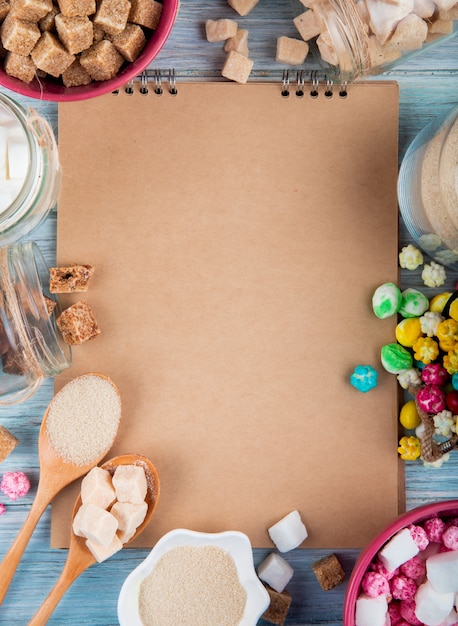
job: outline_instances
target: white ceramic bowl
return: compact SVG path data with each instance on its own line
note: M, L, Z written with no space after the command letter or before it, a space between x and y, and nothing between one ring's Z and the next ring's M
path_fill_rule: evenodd
M205 533L182 529L176 529L163 536L156 544L144 561L132 571L126 579L121 589L118 600L118 617L120 626L142 626L139 614L139 606L138 601L141 582L150 574L158 560L168 551L174 548L184 546L197 546L213 545L222 549L229 553L235 563L240 581L247 594L247 598L244 615L238 626L255 626L257 622L269 605L269 596L265 588L257 576L253 562L252 547L248 538L245 534L237 531L227 531L219 533Z

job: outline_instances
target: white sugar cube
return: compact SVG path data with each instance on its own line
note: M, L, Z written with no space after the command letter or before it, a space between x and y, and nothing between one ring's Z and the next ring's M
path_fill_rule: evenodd
M115 499L115 490L112 483L112 478L109 471L100 467L95 467L89 471L82 481L81 486L81 497L83 504L92 503L102 508L106 509Z
M418 620L429 626L439 626L448 616L453 609L454 597L454 593L438 593L428 579L426 582L419 586L415 595L416 608L415 609L415 614Z
M121 502L142 503L145 499L147 492L147 482L145 473L143 467L136 465L118 465L115 471L112 480L116 495L117 500Z
M146 502L135 504L124 502L116 502L110 510L111 514L118 520L118 535L123 542L124 542L131 538L140 524L142 523L145 518L148 507Z
M112 542L118 526L116 518L109 512L91 503L81 505L76 514L72 524L73 531L76 535L84 537L92 542L107 546Z
M257 572L260 579L265 582L276 591L280 593L284 590L294 573L293 569L286 560L276 553L270 553L260 564L257 569Z
M301 517L298 511L294 510L268 529L269 536L280 552L286 552L298 547L307 537L308 535L306 528L301 519Z
M427 578L435 590L440 593L458 593L458 551L451 551L439 553L429 557L426 561L426 566Z
M374 598L361 594L357 599L356 603L355 622L355 626L385 626L387 616L388 604L385 596L378 596Z
M98 562L102 562L117 552L122 549L123 545L121 541L116 534L115 534L111 542L106 546L99 544L88 539L86 542L86 545Z
M379 554L379 558L388 572L391 572L414 556L419 553L419 549L412 537L410 531L406 528L395 534L392 538L382 549Z

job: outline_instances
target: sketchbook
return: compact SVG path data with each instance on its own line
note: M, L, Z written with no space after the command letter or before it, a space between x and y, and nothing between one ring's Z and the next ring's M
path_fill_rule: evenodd
M162 483L156 516L134 545L150 547L167 531L180 527L211 532L238 530L247 533L254 547L273 547L267 529L294 509L299 511L309 534L303 548L357 548L364 545L402 510L402 472L397 453L397 380L380 367L380 346L393 340L396 319L379 320L372 312L371 297L377 285L398 279L398 219L396 189L398 161L398 86L390 82L369 81L349 85L346 91L313 81L256 82L243 85L225 82L169 82L156 74L155 80L135 82L119 92L84 101L59 104L59 146L63 177L58 207L58 264L89 263L96 267L88 292L62 297L63 307L82 299L90 304L102 332L97 338L73 349L73 366L56 379L56 389L82 372L97 371L111 377L121 392L123 411L119 434L109 455L140 452L154 461ZM71 509L79 487L75 484L56 498L52 506L52 547L68 546ZM350 385L349 376L358 364L372 365L379 373L378 387L363 394Z

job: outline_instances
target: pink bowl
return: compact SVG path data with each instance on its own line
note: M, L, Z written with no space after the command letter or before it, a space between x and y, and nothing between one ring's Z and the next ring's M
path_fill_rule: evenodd
M360 592L360 588L363 577L375 556L387 541L399 531L408 526L425 520L435 515L444 518L449 518L458 516L458 500L451 500L425 505L412 510L400 516L379 535L374 539L370 545L361 552L356 562L347 586L344 601L343 626L355 626L355 614L356 600Z
M85 86L67 88L56 80L47 79L33 80L30 84L8 75L0 66L0 84L12 91L32 98L50 101L76 101L95 97L116 90L133 79L146 69L163 47L173 27L179 8L179 0L163 0L163 8L160 20L157 28L152 34L141 53L134 62L126 64L112 80L94 82Z

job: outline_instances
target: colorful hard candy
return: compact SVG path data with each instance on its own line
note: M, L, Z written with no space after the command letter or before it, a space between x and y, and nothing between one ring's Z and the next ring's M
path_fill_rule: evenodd
M399 344L395 343L384 344L381 350L381 362L384 369L390 373L396 374L400 372L411 368L413 364L413 358L410 352L405 348Z
M402 300L402 295L400 289L394 283L388 282L378 287L375 291L372 298L372 305L375 315L381 319L384 319L396 314L399 310Z
M429 300L424 294L417 290L412 288L408 288L402 292L402 299L399 311L400 315L405 318L415 317L419 317L425 313L429 308Z
M354 370L350 377L350 384L358 390L362 392L366 392L376 387L378 383L378 374L376 370L369 365L357 365Z

